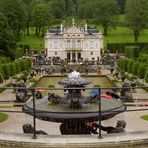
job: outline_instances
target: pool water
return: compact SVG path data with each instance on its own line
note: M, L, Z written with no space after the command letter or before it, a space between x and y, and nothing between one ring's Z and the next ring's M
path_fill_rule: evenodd
M41 87L48 88L49 85L54 85L55 88L61 88L64 86L59 85L58 82L62 80L68 76L65 77L61 76L53 76L49 77L49 76L47 77L43 77L33 86L36 87ZM100 85L102 87L112 87L113 85L111 81L107 79L108 78L104 76L98 77L100 76L92 76L94 77L88 76L82 76L82 78L89 80L93 83L90 84L86 86L89 87L94 87L94 85ZM48 92L54 93L60 95L64 95L63 90L51 90L42 92L44 95L47 95ZM83 92L84 95L89 94L90 90L85 90L87 91Z

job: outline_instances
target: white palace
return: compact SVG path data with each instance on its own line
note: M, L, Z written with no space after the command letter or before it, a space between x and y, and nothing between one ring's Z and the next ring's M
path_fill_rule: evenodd
M67 28L62 25L62 24L58 27L50 29L46 34L45 39L45 47L47 51L47 58L58 57L59 57L62 59L67 59L71 62L79 62L79 61L87 59L88 60L96 60L100 59L100 51L103 47L103 37L101 32L100 32L95 28L90 27L85 24L84 26L80 27L77 26L74 19L73 18L71 27Z

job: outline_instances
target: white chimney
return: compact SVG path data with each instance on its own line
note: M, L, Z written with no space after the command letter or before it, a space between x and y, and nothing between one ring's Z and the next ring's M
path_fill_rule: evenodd
M61 24L60 27L60 33L63 33L63 24Z
M84 27L85 33L87 33L87 24L85 24Z

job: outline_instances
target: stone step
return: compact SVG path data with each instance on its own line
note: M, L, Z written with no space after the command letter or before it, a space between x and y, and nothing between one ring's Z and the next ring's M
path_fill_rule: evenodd
M124 102L125 105L128 106L141 107L148 107L148 102Z

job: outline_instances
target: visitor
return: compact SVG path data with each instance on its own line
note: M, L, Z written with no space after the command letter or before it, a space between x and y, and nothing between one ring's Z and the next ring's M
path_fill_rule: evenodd
M37 91L36 96L37 100L38 99L44 98L43 97L40 91Z
M68 90L65 90L64 88L64 95L67 96L68 94Z

